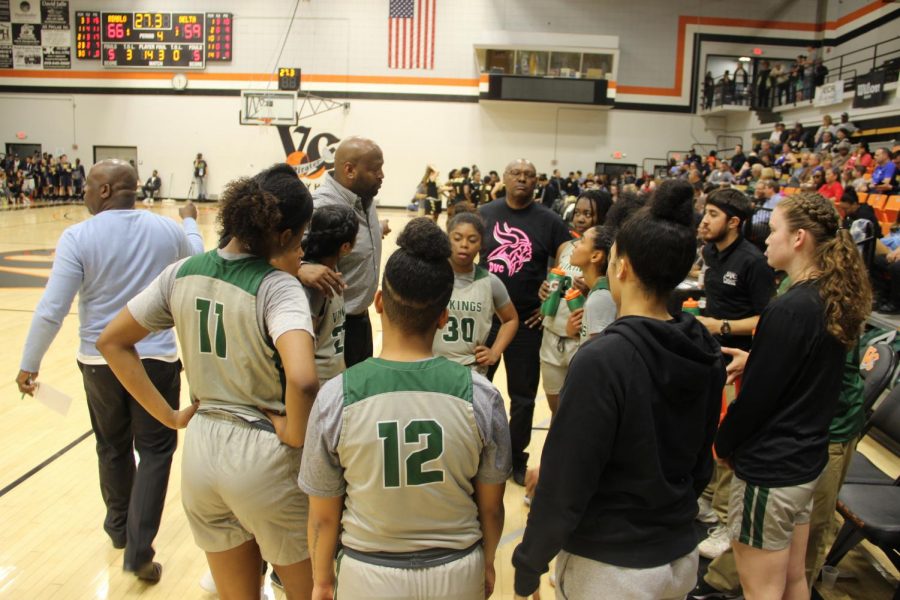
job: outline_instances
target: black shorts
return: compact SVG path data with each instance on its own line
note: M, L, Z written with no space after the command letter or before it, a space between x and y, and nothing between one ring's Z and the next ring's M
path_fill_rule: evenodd
M435 215L440 215L442 212L442 200L429 197L424 200L425 204L424 205L425 214L428 215L434 214Z
M72 187L72 180L71 175L61 175L59 178L59 187Z

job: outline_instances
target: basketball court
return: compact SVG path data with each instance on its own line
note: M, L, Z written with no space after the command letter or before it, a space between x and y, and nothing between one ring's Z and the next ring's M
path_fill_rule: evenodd
M180 448L175 455L162 524L155 545L158 560L163 564L163 579L155 586L146 585L121 569L122 550L114 550L102 528L104 510L99 491L97 461L80 373L75 362L78 334L77 304L73 306L43 362L39 380L73 398L68 414L62 416L29 397L21 398L14 381L31 318L52 265L52 251L63 229L88 217L87 210L80 204L0 212L0 326L5 333L0 353L6 376L0 379L0 437L5 443L0 459L0 598L214 598L197 584L207 568L204 554L195 546L180 501ZM497 583L494 598L513 598L512 552L521 537L527 517L523 488L509 482L505 496L506 522L496 561ZM886 559L876 562L856 550L841 563L841 570L854 576L822 596L827 599L889 598L893 591L878 569L888 569ZM537 465L549 414L543 391L539 391L535 414L531 466ZM396 235L411 217L403 210L385 209L378 216L389 219L393 231L385 240L382 264L395 248ZM900 474L900 467L886 450L864 440L859 448L893 478ZM215 221L217 205L201 204L198 222L207 248L212 248L217 238ZM177 220L177 206L156 204L151 210ZM380 343L380 324L372 312L377 354ZM546 576L541 589L544 598L555 597ZM494 382L505 392L505 374L501 368ZM188 386L182 382L182 406L188 402ZM284 597L267 583L271 597Z

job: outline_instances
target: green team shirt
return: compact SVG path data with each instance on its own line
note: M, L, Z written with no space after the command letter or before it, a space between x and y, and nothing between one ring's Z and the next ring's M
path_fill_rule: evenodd
M298 482L301 489L312 496L327 497L346 496L342 520L341 543L361 552L411 552L433 548L466 549L482 538L474 495L474 480L492 484L504 483L512 468L508 425L500 394L490 382L468 368L440 357L414 362L399 362L371 358L346 370L342 377L331 379L320 391L310 416Z
M141 325L152 331L175 326L180 344L191 395L200 401L201 407L227 410L249 420L265 419L264 410L284 412L284 373L274 343L280 335L290 330L302 330L314 335L306 296L297 278L273 268L265 260L249 255L230 255L219 250L214 250L173 264L128 304L129 311Z
M503 283L496 277L480 266L475 266L471 273L455 273L453 292L448 306L449 318L446 326L436 332L433 344L433 352L460 364L471 365L475 363L475 348L487 340L495 311L509 303L510 299Z
M561 337L567 337L566 327L570 314L566 301L561 297L556 314L552 316L545 316L543 320L543 328ZM583 275L581 269L571 264L570 260L576 244L579 240L571 240L564 245L560 255L557 267L565 271L567 276L572 280ZM561 290L561 294L566 293Z

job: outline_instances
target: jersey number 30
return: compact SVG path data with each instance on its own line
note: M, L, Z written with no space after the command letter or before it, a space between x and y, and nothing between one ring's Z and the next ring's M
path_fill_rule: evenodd
M444 342L454 342L458 340L461 334L463 341L471 344L474 340L475 319L468 317L464 317L457 320L455 316L450 316L446 326L446 331L443 335Z
M440 457L443 453L443 429L436 420L411 420L404 428L404 444L419 444L424 436L426 443L425 447L409 454L405 462L405 481L407 486L425 485L444 481L444 470L440 469L423 471L423 465ZM401 488L401 472L399 423L395 421L382 421L377 423L378 436L383 442L383 479L385 488Z

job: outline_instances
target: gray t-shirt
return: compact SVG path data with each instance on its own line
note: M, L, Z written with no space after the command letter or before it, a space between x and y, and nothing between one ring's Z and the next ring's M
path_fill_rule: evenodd
M343 294L344 298L346 314L357 315L365 312L371 304L378 286L382 247L382 231L374 200L365 202L353 192L339 184L329 172L323 178L322 185L312 193L314 208L331 205L349 206L353 209L359 222L359 228L354 246L350 254L340 258L337 265L347 286Z

